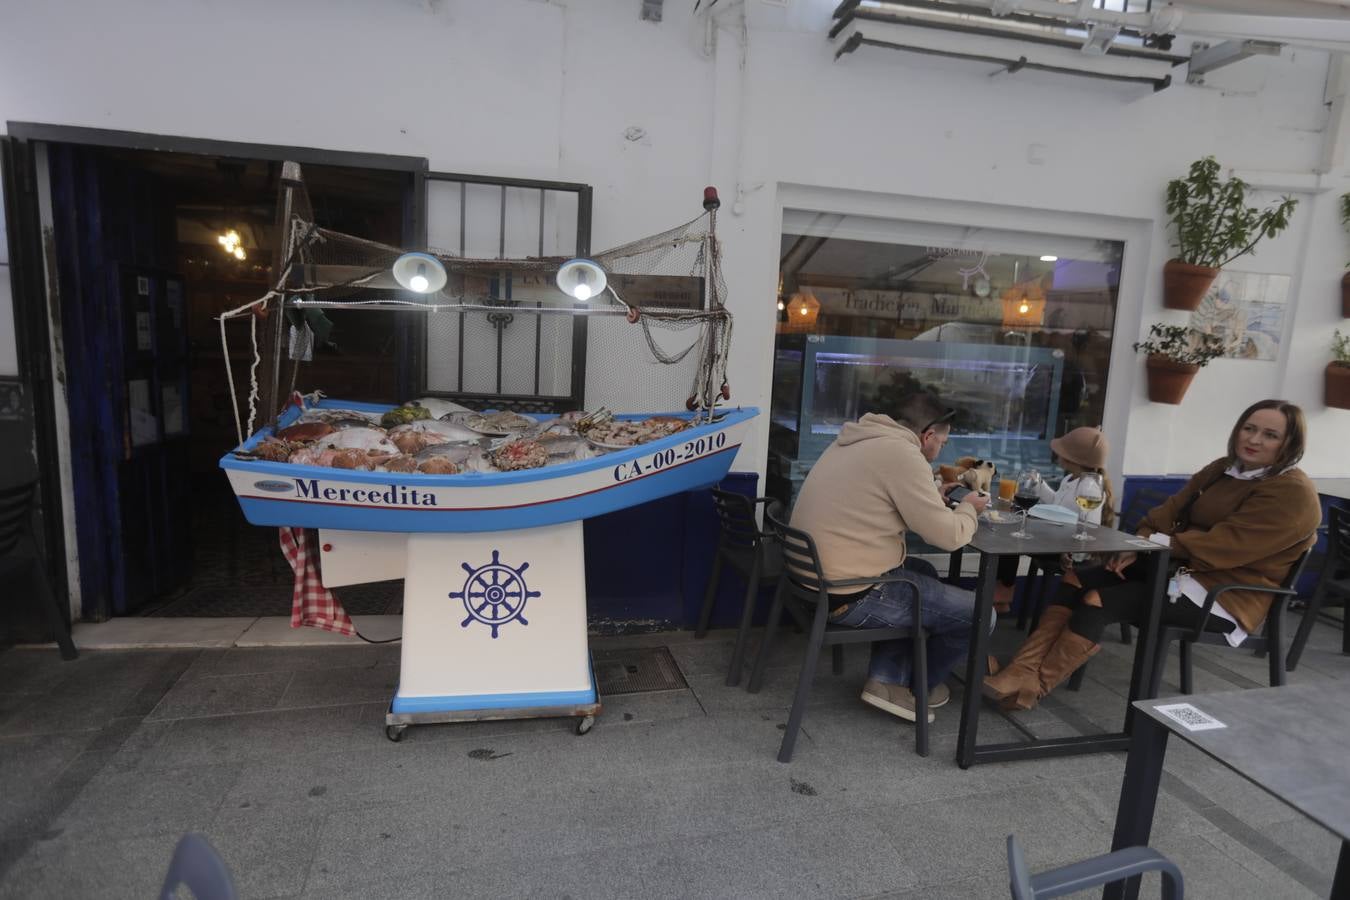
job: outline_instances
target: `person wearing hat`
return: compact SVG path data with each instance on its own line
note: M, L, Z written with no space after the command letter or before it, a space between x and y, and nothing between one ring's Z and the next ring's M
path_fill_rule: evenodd
M1085 521L1090 524L1111 526L1114 521L1114 497L1109 479L1105 474L1109 446L1100 428L1083 426L1075 429L1049 442L1058 465L1065 473L1057 490L1042 482L1039 487L1041 502L1077 510L1076 495L1079 477L1086 472L1101 473L1105 498L1101 506L1086 513ZM1000 559L995 595L995 609L1000 612L1008 612L1013 596L1019 557L1005 556ZM1050 557L1047 561L1053 565L1058 565L1058 557Z
M1259 633L1275 598L1262 588L1276 589L1305 550L1315 542L1322 511L1314 484L1297 465L1306 445L1306 421L1301 408L1287 401L1272 399L1255 402L1239 416L1228 439L1227 453L1197 472L1179 492L1147 513L1136 529L1137 536L1169 547L1174 570L1161 611L1162 624L1223 634L1231 646L1240 646L1249 634ZM1136 552L1111 555L1104 565L1079 569L1063 580L1057 596L1007 668L984 680L984 692L1011 709L1030 709L1099 650L1104 628L1122 621L1138 625L1155 599ZM1211 598L1209 592L1221 585L1252 585Z

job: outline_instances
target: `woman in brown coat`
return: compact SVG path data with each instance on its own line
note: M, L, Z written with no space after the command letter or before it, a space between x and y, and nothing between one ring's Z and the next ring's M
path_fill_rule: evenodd
M1229 438L1227 456L1205 466L1175 495L1148 513L1137 529L1139 536L1169 545L1176 575L1171 583L1176 589L1161 613L1164 624L1193 628L1200 623L1206 592L1217 585L1236 583L1278 587L1302 552L1313 542L1322 513L1314 484L1297 466L1305 447L1305 420L1300 407L1280 400L1265 400L1252 405L1239 418ZM985 692L1008 708L1029 709L1100 649L1100 638L1110 624L1141 621L1149 599L1143 569L1134 552L1116 555L1103 567L1087 569L1066 577L1057 596L1009 665L985 681ZM1261 627L1274 597L1261 591L1234 591L1220 595L1205 628L1225 634L1235 647Z

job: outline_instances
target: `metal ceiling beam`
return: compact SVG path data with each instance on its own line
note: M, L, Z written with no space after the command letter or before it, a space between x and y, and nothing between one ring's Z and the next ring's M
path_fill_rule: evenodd
M1193 45L1193 52L1189 62L1187 84L1203 83L1205 74L1220 68L1254 56L1278 56L1283 45L1277 42L1257 40L1230 40L1213 46L1198 42Z

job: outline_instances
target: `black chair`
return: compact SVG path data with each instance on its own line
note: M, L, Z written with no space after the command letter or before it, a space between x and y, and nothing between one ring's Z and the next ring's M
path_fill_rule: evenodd
M18 486L0 490L0 579L6 580L21 573L30 575L49 627L53 633L63 659L73 661L78 655L56 596L48 581L46 559L33 534L32 523L36 482L29 482Z
M831 608L830 589L858 590L869 585L893 582L909 584L900 576L881 576L858 579L826 581L813 537L803 531L792 528L784 522L781 505L775 504L766 509L766 520L781 550L783 567L748 686L749 693L757 693L761 687L772 641L785 607L809 631L808 642L778 760L785 763L790 761L822 646L833 646L835 675L842 673L842 645L909 638L913 641L913 684L927 684L926 633L922 626L922 610L917 588L908 584L915 593L915 623L908 627L857 628L829 624L828 618ZM916 752L921 756L929 755L928 691L915 691Z
M1313 627L1329 595L1333 596L1343 608L1350 606L1350 510L1331 506L1329 510L1328 542L1323 567L1288 654L1286 669L1291 672L1296 668ZM1342 619L1342 654L1350 654L1350 632Z
M1036 874L1031 874L1015 837L1010 835L1007 840L1007 851L1011 897L1015 900L1046 900L1113 883L1154 871L1161 872L1161 900L1184 900L1184 879L1178 867L1163 855L1147 847L1132 847L1062 866Z
M1193 684L1192 646L1197 643L1231 648L1225 633L1207 629L1214 604L1222 593L1238 590L1258 591L1275 595L1261 635L1249 635L1236 649L1250 649L1268 655L1270 687L1281 686L1287 681L1282 642L1282 619L1288 599L1298 595L1295 586L1311 551L1311 543L1295 561L1285 579L1278 588L1237 584L1220 585L1208 591L1202 610L1202 621L1194 628L1162 625L1157 640L1157 649L1152 668L1150 696L1157 696L1171 641L1179 641L1180 669L1180 687L1183 694L1192 694Z
M181 838L176 847L160 895L160 900L175 900L178 896L178 886L185 886L197 900L236 900L237 894L229 870L217 851L202 834L188 833Z
M763 581L777 579L781 570L780 555L770 533L759 529L755 514L757 505L773 502L770 498L749 498L743 495L712 488L712 493L720 525L719 541L694 637L699 640L707 634L724 562L736 571L747 585L730 665L725 682L727 686L736 686L740 682L746 644L759 591Z

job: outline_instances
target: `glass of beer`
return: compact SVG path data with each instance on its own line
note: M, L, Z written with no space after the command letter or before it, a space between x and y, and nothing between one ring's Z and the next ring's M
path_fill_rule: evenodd
M1004 478L999 480L998 493L999 498L1005 500L1012 501L1016 493L1017 483L1016 479Z

